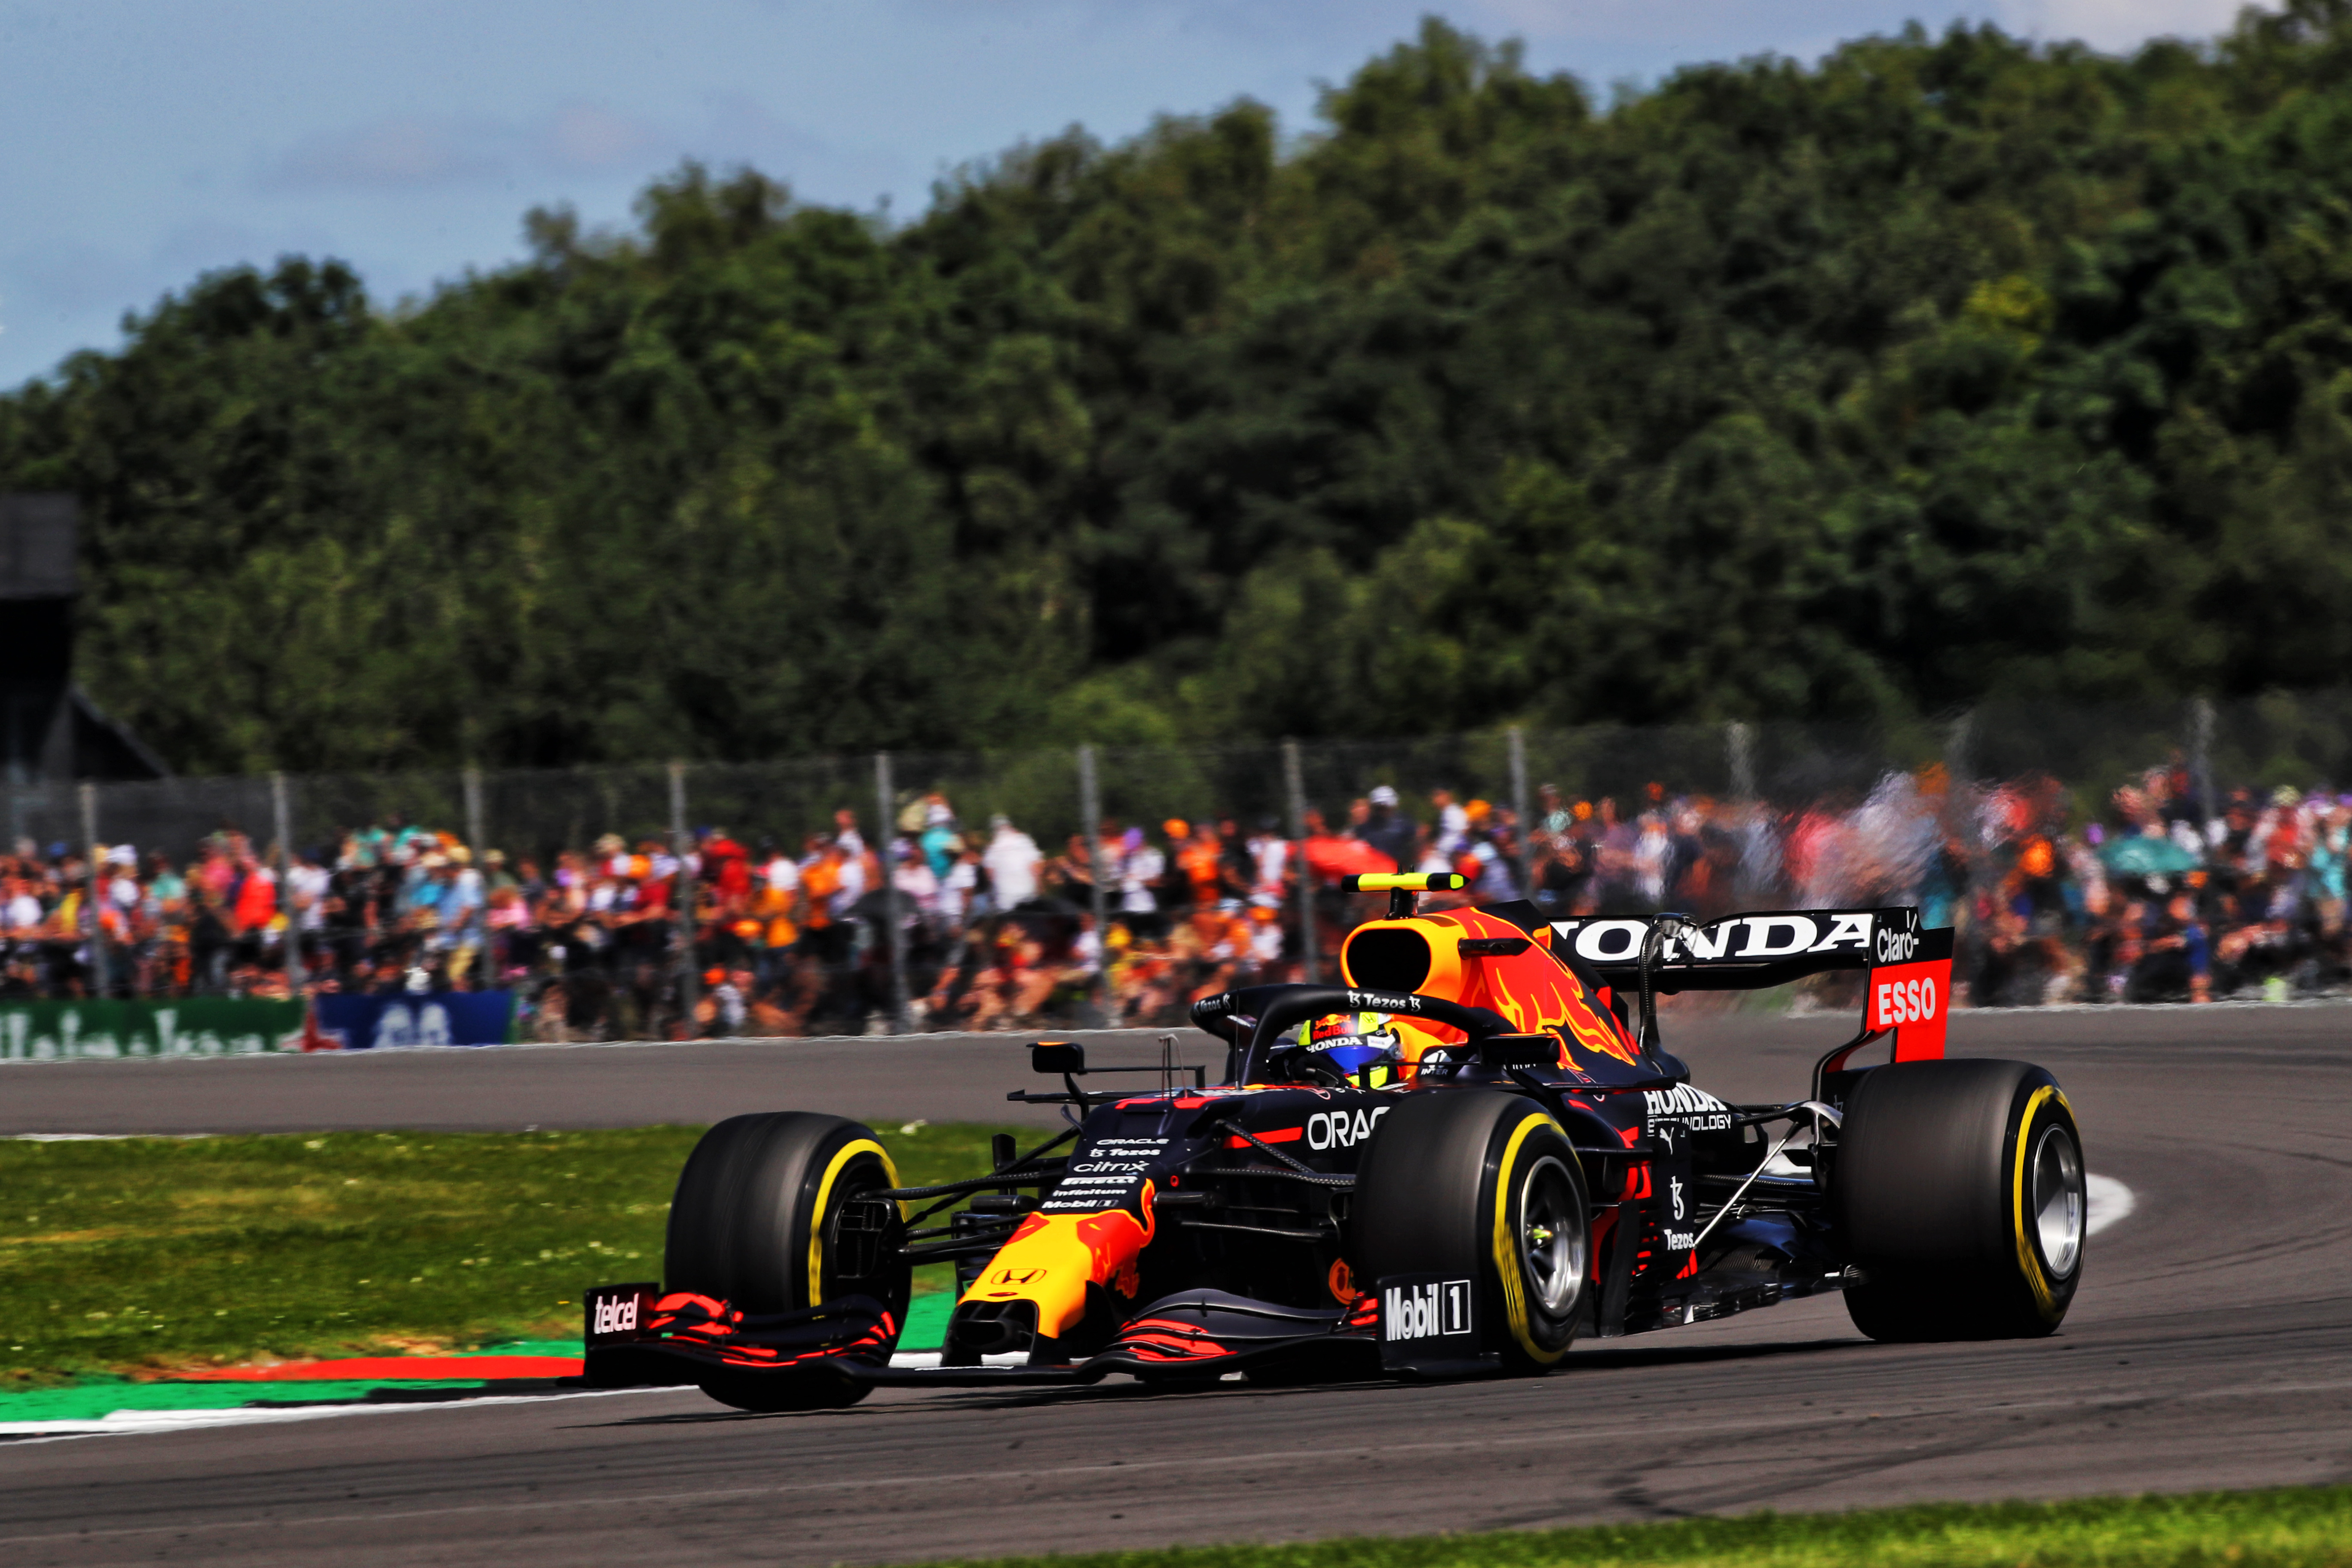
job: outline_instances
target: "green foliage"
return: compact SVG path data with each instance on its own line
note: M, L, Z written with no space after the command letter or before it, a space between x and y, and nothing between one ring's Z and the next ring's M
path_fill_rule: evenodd
M743 757L880 746L933 748L1771 716L1894 719L1986 699L2103 700L2314 685L2352 656L2352 8L2297 0L2203 47L2159 41L2126 58L1964 26L1852 42L1811 68L1774 58L1691 68L1610 106L1436 20L1325 94L1318 130L1293 139L1245 100L1107 148L1075 132L962 172L905 226L802 205L759 174L686 168L646 192L634 232L584 236L568 212L530 215L531 258L387 313L333 262L211 274L134 321L121 353L81 355L0 403L0 486L68 488L85 500L92 588L82 676L99 700L189 770Z
M2030 1503L1937 1504L1814 1515L1758 1514L1542 1531L1502 1531L1426 1537L1360 1538L1276 1546L1184 1547L988 1561L996 1568L2335 1568L2352 1549L2352 1489L2315 1488Z
M530 1333L578 1336L585 1286L659 1278L669 1195L700 1128L498 1134L378 1132L0 1144L0 1383L99 1368L370 1352L397 1346L469 1344ZM918 1125L877 1128L905 1183L928 1185L987 1170L989 1127ZM948 1288L947 1268L918 1270L917 1291Z

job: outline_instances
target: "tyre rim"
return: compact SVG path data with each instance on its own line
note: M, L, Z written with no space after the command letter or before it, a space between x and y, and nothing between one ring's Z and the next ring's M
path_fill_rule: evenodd
M2059 1125L2046 1127L2036 1143L2031 1166L2032 1199L2038 1245L2051 1274L2063 1279L2073 1275L2081 1256L2085 1221L2084 1183L2081 1159L2071 1136Z
M1559 1160L1546 1156L1530 1168L1519 1195L1521 1266L1536 1305L1548 1317L1564 1317L1575 1303L1586 1273L1585 1217L1576 1202L1573 1184Z

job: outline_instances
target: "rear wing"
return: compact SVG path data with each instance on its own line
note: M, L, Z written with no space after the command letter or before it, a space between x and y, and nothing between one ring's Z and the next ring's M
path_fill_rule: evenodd
M1658 992L1764 989L1826 971L1866 971L1864 1037L1895 1030L1895 1060L1930 1059L1944 1056L1945 1024L1950 994L1954 932L1948 928L1923 929L1914 907L1759 911L1733 914L1702 924L1666 915L1638 919L1574 919L1550 922L1553 952L1616 988L1639 988L1647 954L1649 988Z

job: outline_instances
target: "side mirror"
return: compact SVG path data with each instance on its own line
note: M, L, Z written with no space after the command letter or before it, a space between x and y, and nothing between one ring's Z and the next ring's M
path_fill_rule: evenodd
M1527 1067L1556 1065L1559 1061L1561 1043L1558 1037L1549 1033L1490 1036L1477 1043L1478 1058L1482 1064L1491 1067Z
M1034 1042L1030 1047L1033 1071L1041 1075L1074 1075L1086 1073L1084 1047L1078 1043L1053 1041Z

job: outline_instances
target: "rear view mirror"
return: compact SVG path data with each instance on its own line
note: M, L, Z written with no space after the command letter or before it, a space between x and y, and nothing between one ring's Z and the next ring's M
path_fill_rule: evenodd
M1039 1041L1031 1045L1033 1072L1042 1075L1075 1075L1086 1072L1084 1049L1080 1044L1056 1041Z

